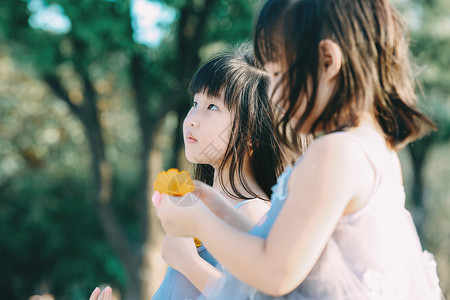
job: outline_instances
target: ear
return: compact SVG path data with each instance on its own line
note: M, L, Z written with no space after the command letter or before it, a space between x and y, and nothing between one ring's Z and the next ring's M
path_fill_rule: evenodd
M342 57L342 53L340 47L333 41L329 39L325 39L320 42L319 45L320 68L323 72L323 73L329 81L330 80L334 79L339 73L341 69Z

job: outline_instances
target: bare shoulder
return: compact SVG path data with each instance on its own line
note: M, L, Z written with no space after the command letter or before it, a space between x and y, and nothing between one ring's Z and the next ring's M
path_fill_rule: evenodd
M335 167L339 168L344 167L348 168L352 165L358 165L361 159L364 160L360 147L346 134L327 134L316 139L311 145L308 150L303 156L302 160L299 164L303 166L300 168L294 168L294 174L307 167L316 169L322 167L326 167L328 171L332 171L329 169Z
M266 201L259 199L254 199L256 200L248 201L246 202L239 207L238 210L240 212L247 217L254 223L257 223L267 212L270 208L270 203Z
M288 183L289 189L294 194L299 194L307 192L311 195L311 199L317 198L322 196L323 200L329 202L337 202L346 207L345 212L356 210L361 204L366 195L370 192L374 178L373 170L360 146L347 134L327 134L315 140L304 155L303 158L294 169Z

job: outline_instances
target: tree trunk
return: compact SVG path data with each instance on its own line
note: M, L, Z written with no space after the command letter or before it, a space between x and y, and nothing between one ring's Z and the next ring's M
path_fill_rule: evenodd
M73 104L55 74L45 74L44 79L57 96L66 102L71 110L78 118L84 127L91 155L91 168L94 184L94 188L97 214L108 241L117 256L122 263L125 270L126 279L127 283L123 292L124 299L137 300L141 300L141 284L139 274L142 257L139 245L136 252L130 244L125 233L119 223L111 205L111 201L113 192L112 185L112 168L106 158L105 151L105 146L102 137L101 128L98 119L98 112L96 106L96 93L86 73L80 72L83 78L84 98L82 105L78 106Z
M84 76L84 91L86 104L87 118L85 118L85 126L92 155L92 168L94 175L94 179L97 204L96 208L103 228L106 234L107 239L114 251L121 261L124 267L126 275L126 283L124 291L124 299L137 300L141 300L141 282L139 277L142 258L139 244L136 251L133 249L128 240L125 233L119 223L111 205L112 193L112 168L106 158L104 143L102 138L100 125L98 121L98 112L96 106L96 95L92 85L88 78Z

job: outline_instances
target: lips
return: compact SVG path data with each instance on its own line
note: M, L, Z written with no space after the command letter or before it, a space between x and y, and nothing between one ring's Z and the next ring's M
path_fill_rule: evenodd
M192 143L197 142L197 139L193 137L193 135L189 132L187 132L185 140L188 143Z

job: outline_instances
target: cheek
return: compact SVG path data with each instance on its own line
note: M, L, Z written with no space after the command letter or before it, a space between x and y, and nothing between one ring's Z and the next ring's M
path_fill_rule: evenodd
M289 95L286 92L285 87L279 84L281 77L274 78L276 79L271 80L271 84L269 89L269 93L270 101L272 105L278 113L284 114L288 107L289 106L286 99L283 102L283 93L285 97Z
M187 128L187 118L185 118L183 122L182 128L183 132L183 137L185 134L185 132Z
M215 156L220 159L224 155L230 139L231 131L231 124L226 120L220 120L222 121L217 120L217 123L214 124L209 128L212 129L208 131L208 135L209 139L208 144L211 148L211 151L215 151Z
M198 163L215 165L220 163L226 151L230 137L231 131L231 125L230 116L221 116L220 118L216 117L208 119L203 119L202 124L196 132L196 136L200 141L197 143L185 145L185 153L188 160L193 163Z
M303 124L302 128L300 128L300 133L309 134L312 126L328 104L329 103L329 99L331 95L329 89L328 91L320 81L317 91L316 97L314 102L314 106L310 114ZM312 90L312 82L311 78L308 78L308 95L301 96L299 109L297 111L294 118L297 120L302 117L306 109L307 102ZM317 130L321 130L321 124L319 124Z
M277 103L280 100L281 96L281 90L282 88L278 85L279 79L277 78L271 78L271 81L268 92L268 95L273 103Z
M217 135L216 139L215 139L219 149L222 149L224 153L230 139L231 132L230 128L226 127L224 127L222 131L219 133Z
M275 90L275 93L273 93L273 91L269 94L271 97L271 103L276 106L274 107L281 108L282 104L281 103L282 93L280 89Z
M211 126L211 129L209 133L209 136L211 140L215 145L218 149L223 149L223 151L225 151L224 149L228 144L230 138L231 130L231 124L228 122L218 122L214 124L216 125Z

